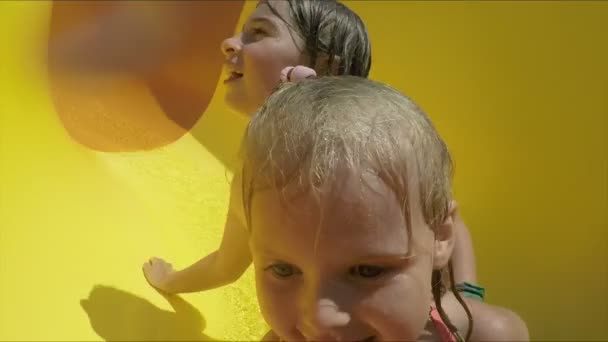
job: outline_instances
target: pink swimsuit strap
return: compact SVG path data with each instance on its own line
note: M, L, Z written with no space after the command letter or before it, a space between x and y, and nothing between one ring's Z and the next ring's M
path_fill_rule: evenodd
M456 338L451 332L448 327L442 319L440 315L435 306L431 306L430 316L440 336L442 342L456 342Z

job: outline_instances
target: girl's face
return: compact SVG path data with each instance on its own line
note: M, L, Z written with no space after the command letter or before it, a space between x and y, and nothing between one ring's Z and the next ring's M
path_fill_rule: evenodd
M255 11L248 19L243 28L242 32L233 37L226 39L222 44L221 48L226 57L225 68L226 77L224 81L226 88L225 102L232 108L246 115L252 114L261 106L272 90L279 82L280 73L283 68L304 63L303 56L301 50L302 42L298 35L290 29L282 19L291 20L287 1L260 1ZM274 14L269 6L269 3L280 14L281 18Z
M344 181L329 192L322 193L319 201L309 194L301 194L287 201L275 191L265 191L256 193L252 202L251 215L251 246L256 276L258 298L264 318L278 336L284 340L403 341L416 340L423 331L428 318L431 301L431 277L433 269L440 267L439 263L447 261L432 232L424 221L420 207L416 202L411 204L412 227L407 227L401 207L394 194L382 181L372 175L356 176L351 175L343 177ZM408 229L412 231L413 241L408 238Z

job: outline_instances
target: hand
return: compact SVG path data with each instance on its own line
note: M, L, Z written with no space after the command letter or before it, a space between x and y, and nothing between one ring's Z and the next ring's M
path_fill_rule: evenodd
M160 258L153 257L147 262L143 264L143 269L144 275L150 285L159 290L163 292L170 294L174 292L170 290L169 284L173 277L176 272L171 264Z

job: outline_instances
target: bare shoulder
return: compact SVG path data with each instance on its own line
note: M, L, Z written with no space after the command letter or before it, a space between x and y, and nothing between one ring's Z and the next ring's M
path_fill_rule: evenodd
M519 315L512 311L501 307L491 305L474 300L466 299L466 302L471 311L473 318L473 333L471 337L471 341L529 341L529 333L526 325Z
M529 336L527 327L525 323L517 314L510 310L500 307L488 304L469 298L464 298L465 303L471 312L473 320L473 329L470 341L529 341ZM469 328L469 322L466 312L451 291L448 291L442 299L442 305L450 320L464 336Z

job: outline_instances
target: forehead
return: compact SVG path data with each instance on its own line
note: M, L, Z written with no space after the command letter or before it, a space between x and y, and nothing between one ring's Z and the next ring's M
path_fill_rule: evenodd
M273 0L267 1L258 1L258 3L255 10L250 17L250 19L261 18L259 17L282 19L287 21L291 21L289 9L289 5L288 1L284 0L278 1ZM282 18L276 18L277 13Z
M339 180L331 190L317 192L307 191L296 195L282 194L272 190L259 192L254 195L251 208L252 238L254 243L276 248L297 249L299 245L304 253L311 250L355 250L368 254L406 253L408 244L407 226L403 214L402 206L398 201L392 190L376 177L369 175L360 176L351 174Z

